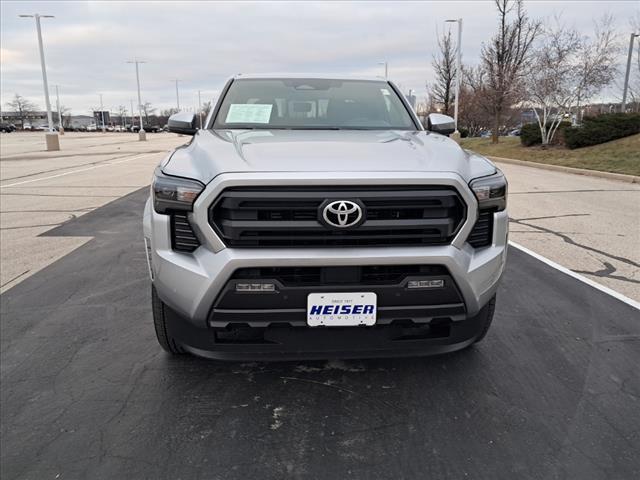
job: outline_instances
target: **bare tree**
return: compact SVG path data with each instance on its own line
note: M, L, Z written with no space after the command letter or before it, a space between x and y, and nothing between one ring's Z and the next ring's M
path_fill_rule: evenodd
M117 109L118 116L120 117L120 122L122 126L125 126L126 122L126 118L127 110L126 106L122 105L119 105Z
M151 106L153 105L149 102L145 102L142 106L142 111L145 117L145 122L148 126L149 124L149 116L153 114L156 110L156 108Z
M554 26L545 30L542 36L542 40L535 54L533 67L528 77L527 84L529 95L529 102L534 112L541 132L542 144L549 145L564 117L573 113L579 118L581 105L613 81L616 72L615 59L617 46L610 16L604 18L596 24L593 38L581 37L577 31L564 25L557 18Z
M174 114L179 112L180 111L176 108L174 107L172 108L161 110L160 115L162 117L169 117Z
M523 85L530 63L532 46L533 42L540 32L541 25L539 21L534 21L529 19L524 9L522 0L494 0L498 10L499 30L487 45L483 45L481 53L481 62L484 72L485 108L492 113L493 121L492 142L497 143L503 115L510 107L521 99L523 91ZM515 17L510 20L511 15Z
M590 99L613 81L617 72L617 67L614 59L617 55L620 46L616 38L613 17L606 15L599 20L595 22L593 38L584 39L578 52L577 65L578 69L576 81L576 111L578 112L582 104Z
M6 103L6 104L12 111L17 113L21 123L21 128L24 129L24 124L25 120L28 116L36 111L38 107L34 104L28 100L17 93L16 93L11 101Z
M454 98L454 90L456 71L456 50L452 42L451 32L450 30L438 37L438 44L439 50L438 54L433 56L432 63L436 77L434 83L430 86L429 91L430 96L435 103L442 105L442 113L449 115Z
M632 112L640 112L640 46L636 46L635 52L635 60L633 60L629 81L627 94L628 94L627 108ZM640 11L636 11L635 15L629 20L630 31L637 33L640 33ZM623 91L624 80L620 79L616 84L617 89L621 92ZM620 93L620 98L623 96Z
M209 113L212 108L212 103L211 101L207 101L202 104L202 113L204 117L208 116Z
M486 73L482 65L475 67L463 68L462 85L461 83L459 121L464 129L467 129L470 136L476 136L483 131L490 129L493 122L493 108L486 101L487 93Z

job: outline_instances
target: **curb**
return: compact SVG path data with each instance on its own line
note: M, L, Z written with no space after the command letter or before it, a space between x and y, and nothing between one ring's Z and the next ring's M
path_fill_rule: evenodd
M594 170L576 168L558 165L539 163L500 157L488 156L492 161L529 167L575 174L602 178L630 183L640 183L640 177L638 176L617 173L605 172Z

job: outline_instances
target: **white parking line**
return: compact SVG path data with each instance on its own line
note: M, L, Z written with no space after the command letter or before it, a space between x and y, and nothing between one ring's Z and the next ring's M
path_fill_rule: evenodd
M139 155L122 160L102 164L75 170L70 171L50 176L27 180L6 185L0 185L0 188L4 188L16 186L35 182L57 178L64 176L95 169L101 168L131 161L137 159L152 155L157 155L157 153L148 153Z
M640 303L618 292L600 284L557 263L543 256L538 254L519 244L509 240L510 245L560 271L563 273L572 277L617 299L639 310L640 310Z

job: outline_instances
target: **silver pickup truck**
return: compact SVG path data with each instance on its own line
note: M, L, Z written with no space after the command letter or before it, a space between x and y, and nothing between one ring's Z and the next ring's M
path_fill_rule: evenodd
M160 345L171 354L188 353L219 359L311 359L427 355L467 348L484 337L492 321L497 287L505 265L508 230L506 177L488 160L462 148L447 136L453 132L453 120L445 115L430 114L426 131L397 87L391 82L375 78L237 75L229 80L201 130L194 114L181 112L169 118L169 130L194 138L170 154L156 169L144 214L144 238L151 279L154 325Z

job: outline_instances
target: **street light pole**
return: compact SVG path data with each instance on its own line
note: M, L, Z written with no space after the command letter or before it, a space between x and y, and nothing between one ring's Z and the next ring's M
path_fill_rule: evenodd
M133 103L133 99L130 99L131 113L131 131L133 131L132 129L134 122L134 112Z
M64 135L64 130L62 120L60 104L59 95L58 85L55 85L56 93L56 104L57 108L58 116L59 129L58 130L60 135Z
M142 105L140 89L139 70L139 63L146 63L145 61L141 61L137 59L132 60L134 61L129 61L126 63L134 63L136 68L137 92L138 98L140 127L139 134L139 141L146 141L146 132L144 131L142 117Z
M626 112L626 103L629 79L631 66L633 51L634 39L640 35L635 33L631 33L630 37L630 41L628 55L626 71L623 91L623 95L621 108L621 112L624 113Z
M101 116L101 120L102 128L101 126L102 133L105 133L105 124L104 115L103 100L103 96L100 92L99 97L100 95L100 102Z
M454 114L455 130L454 135L459 135L458 125L459 113L459 103L460 85L462 72L461 69L461 55L462 51L461 47L462 33L462 18L455 20L445 20L449 23L453 22L458 23L457 57L456 78L456 88L454 108Z
M201 92L202 91L198 90L198 95L199 111L199 115L200 129L204 128L203 127L202 111Z
M175 79L176 98L177 106L177 110L180 111L180 107L179 90L178 86L179 80L180 79Z
M45 61L42 37L40 19L43 18L56 18L51 15L41 15L37 13L32 15L18 15L22 18L35 18L39 49L42 73L46 107L47 111L48 125L49 133L45 135L47 147L47 150L59 150L59 140L53 129L53 122L49 95L48 84Z
M386 61L382 62L379 62L378 65L384 65L385 77L386 81L388 78L388 62Z

